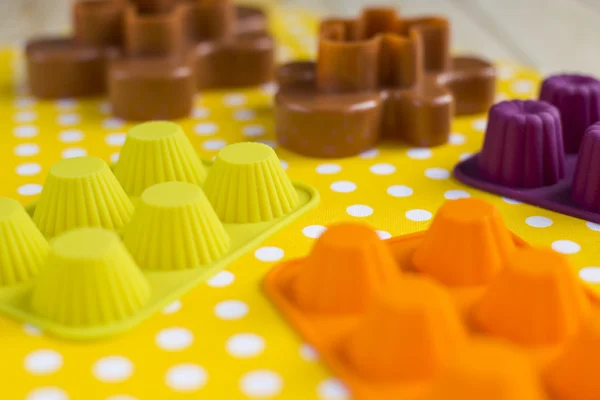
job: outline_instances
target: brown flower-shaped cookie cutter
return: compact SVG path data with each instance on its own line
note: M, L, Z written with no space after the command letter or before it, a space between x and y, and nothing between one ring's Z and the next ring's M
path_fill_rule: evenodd
M370 148L381 138L399 139L416 146L434 146L447 143L452 116L484 112L493 104L495 88L495 70L489 62L473 57L451 57L449 49L450 27L446 18L434 17L401 19L393 9L376 8L365 10L359 18L352 20L333 19L324 21L320 27L319 56L316 62L295 62L282 66L277 73L279 88L275 102L275 123L278 140L283 146L295 152L314 157L343 157L355 155Z
M29 84L33 95L42 98L59 98L97 95L108 92L115 116L130 120L174 119L190 115L194 93L200 89L251 86L270 81L274 75L274 41L267 31L266 17L261 10L244 6L235 6L228 0L80 0L74 4L74 38L49 38L30 41L26 50Z

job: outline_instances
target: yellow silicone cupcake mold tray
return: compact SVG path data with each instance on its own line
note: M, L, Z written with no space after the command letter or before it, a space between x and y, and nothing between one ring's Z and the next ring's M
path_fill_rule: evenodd
M88 156L62 160L50 169L39 200L25 208L12 199L0 198L0 312L35 325L58 337L79 340L103 338L130 329L220 270L318 203L318 193L312 186L290 181L273 150L269 146L258 143L238 143L223 148L213 162L201 162L181 128L172 122L148 122L132 128L123 147L119 162L111 168L101 159Z

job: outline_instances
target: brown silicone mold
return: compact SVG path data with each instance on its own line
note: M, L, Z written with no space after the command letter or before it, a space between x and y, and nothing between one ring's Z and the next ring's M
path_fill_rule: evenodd
M320 27L319 56L315 62L296 62L285 65L278 70L277 77L280 88L275 101L276 130L279 142L290 150L313 157L343 157L355 155L371 147L381 137L401 140L416 146L435 146L447 143L452 115L484 112L494 103L495 71L490 63L474 57L450 57L449 48L450 27L447 19L436 17L400 19L393 9L375 8L365 10L359 18L352 20L333 19L324 21Z
M194 92L199 89L255 85L270 81L274 76L274 42L266 30L266 16L260 9L244 6L237 7L227 0L81 0L75 3L73 10L75 32L72 39L43 39L30 42L27 51L29 81L33 95L45 98L76 97L102 94L107 91L116 116L130 120L174 119L188 116L191 110Z

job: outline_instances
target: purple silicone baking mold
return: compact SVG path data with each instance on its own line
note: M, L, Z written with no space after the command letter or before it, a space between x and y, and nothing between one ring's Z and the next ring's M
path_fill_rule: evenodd
M574 201L584 208L596 213L600 212L600 128L600 123L597 122L589 127L586 131L583 138L577 163L574 174L572 186L572 197Z

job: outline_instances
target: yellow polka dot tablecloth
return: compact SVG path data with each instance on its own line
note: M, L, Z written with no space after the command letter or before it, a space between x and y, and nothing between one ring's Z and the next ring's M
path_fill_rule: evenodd
M343 385L319 362L319 355L290 328L262 293L261 283L265 273L281 260L305 255L328 224L344 220L363 221L375 227L382 238L424 230L443 201L470 196L482 197L497 205L510 229L532 243L551 246L557 251L569 253L582 278L592 283L600 281L600 226L492 195L462 185L450 176L455 163L480 149L486 124L485 115L455 119L449 144L435 149L409 148L400 144L384 144L353 158L327 161L301 157L276 146L271 107L275 86L270 84L248 90L204 92L197 97L193 116L180 122L200 154L209 159L226 144L241 141L258 141L274 146L291 178L316 185L321 194L321 206L273 236L249 253L132 331L108 340L90 343L60 341L49 336L36 327L0 317L0 398L33 400L258 399L343 399L351 397ZM18 48L0 51L0 103L2 131L0 150L0 195L13 197L25 204L36 198L50 166L58 159L90 154L115 162L129 125L110 116L110 105L102 99L41 102L27 96L23 84L22 56ZM302 11L276 10L271 14L272 28L278 38L280 60L314 57L317 18ZM540 77L533 72L505 62L498 64L499 81L498 98L535 97Z

